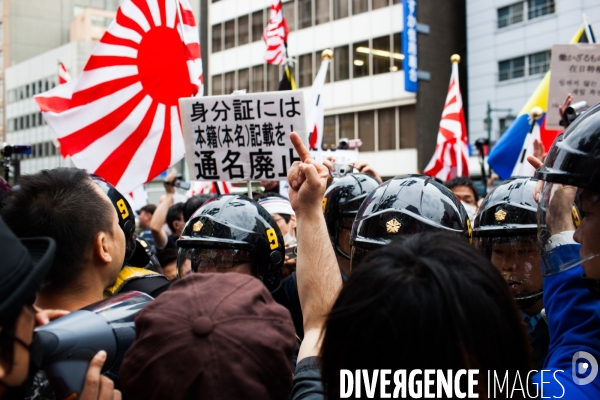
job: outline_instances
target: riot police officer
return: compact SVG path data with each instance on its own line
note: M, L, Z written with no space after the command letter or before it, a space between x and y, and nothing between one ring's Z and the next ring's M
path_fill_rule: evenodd
M463 206L456 196L447 188L433 178L425 175L411 174L396 177L380 185L365 198L357 214L356 219L352 227L351 240L352 251L351 258L351 265L354 269L366 255L370 251L385 245L398 236L428 231L442 231L457 235L471 241L472 237L472 231L470 221Z
M350 235L353 223L359 209L363 201L380 183L370 175L359 173L344 176L334 181L326 190L323 201L323 211L329 235L344 280L350 273Z
M485 198L473 223L474 244L491 262L499 271L507 283L510 291L519 305L521 315L529 331L531 345L533 349L532 365L535 370L541 370L548 350L549 340L548 326L542 317L543 301L543 283L541 261L537 243L537 205L533 196L538 180L533 178L514 178L503 182L498 186Z

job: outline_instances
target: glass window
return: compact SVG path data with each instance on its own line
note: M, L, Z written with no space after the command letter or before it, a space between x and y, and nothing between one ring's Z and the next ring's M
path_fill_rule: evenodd
M221 24L217 24L212 27L212 51L213 53L221 51L222 47L222 26Z
M401 44L401 33L395 33L391 36L393 37L392 44L393 42L392 66L391 71L397 71L402 69L402 62L403 58Z
M25 98L29 98L30 96L30 94L29 85L25 85Z
M369 75L369 56L370 50L368 40L363 42L353 44L353 78L363 77Z
M325 116L324 119L322 147L323 149L332 148L332 149L337 147L335 130L336 120L336 116Z
M281 77L279 65L267 64L267 86L268 86L267 90L270 91L277 91L279 87L279 84Z
M389 0L372 0L372 8L373 10L389 6Z
M528 19L532 19L555 12L555 4L554 0L527 0L528 14Z
M387 108L378 110L378 150L392 150L396 148L396 123L395 118L396 112L396 108Z
M245 69L242 69L238 71L238 83L237 88L238 90L242 90L246 89L248 93L250 91L249 72L248 68Z
M400 148L416 148L417 141L416 138L416 126L415 107L414 105L399 107L400 123Z
M38 115L35 114L31 115L31 125L32 127L36 127L37 125L37 116Z
M263 32L265 27L264 18L264 10L260 10L252 13L252 42L256 41L261 40Z
M514 4L497 9L498 29L512 24L518 23L523 21L523 2L519 2Z
M551 54L550 50L546 51L540 52L528 56L529 68L529 75L539 74L544 73L548 71L550 67L550 62Z
M333 6L334 20L340 19L343 18L348 17L349 13L349 0L333 0Z
M235 71L233 71L224 74L224 93L222 94L232 94L232 93L235 89Z
M248 43L249 43L249 18L246 14L246 16L239 17L238 22L238 45L244 45Z
M40 126L45 123L45 120L44 120L41 112L39 112L38 115L38 125Z
M264 84L264 67L263 65L260 65L252 67L252 92L256 93L265 91Z
M339 137L342 138L354 139L355 134L354 131L354 113L350 113L346 114L339 114Z
M375 151L374 134L374 111L365 111L358 113L358 131L359 137L362 142L362 146L360 147L360 151Z
M283 14L287 22L289 31L292 32L296 30L295 11L295 1L289 1L291 2L284 3L283 6Z
M525 76L525 57L518 57L513 59L502 61L498 63L499 73L499 81L503 81L517 78Z
M224 48L227 49L235 47L235 20L231 20L224 23L225 34L224 37Z
M222 83L223 79L222 80L222 75L214 75L212 78L212 95L222 95L223 93Z
M298 21L299 29L306 28L312 26L312 0L298 0Z
M372 45L373 63L373 75L378 74L390 72L391 66L391 61L392 55L390 45L390 36L383 36L385 37L375 38L372 40L373 46Z
M352 14L355 15L368 11L368 0L352 0Z
M330 21L330 7L329 0L315 0L315 8L316 8L315 12L316 24L322 24Z
M313 76L312 63L312 53L308 54L302 55L298 57L299 61L299 87L307 87L312 85Z
M47 79L46 79L44 83L45 83L45 91L48 91L49 89L49 83Z
M25 119L25 124L24 128L26 129L30 128L30 117L31 116L27 115L23 118Z
M334 56L333 60L334 68L334 81L340 81L349 79L349 46L343 46L334 48Z

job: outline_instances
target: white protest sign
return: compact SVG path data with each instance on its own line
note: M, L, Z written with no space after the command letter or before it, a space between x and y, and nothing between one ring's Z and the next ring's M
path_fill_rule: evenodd
M289 132L296 131L306 144L304 101L303 90L234 95L185 98L179 100L180 110L186 149L186 159L192 179L203 181L233 181L262 180L278 181L286 178L288 170L294 161L300 161L289 138Z
M573 97L573 104L585 100L590 107L600 101L600 44L577 43L579 44L569 44L553 45L551 56L551 73L545 127L552 130L565 129L559 125L560 119L558 109L564 102L570 92Z

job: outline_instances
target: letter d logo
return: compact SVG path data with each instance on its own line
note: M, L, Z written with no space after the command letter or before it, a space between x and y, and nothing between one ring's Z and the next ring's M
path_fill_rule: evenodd
M598 373L598 365L596 360L594 356L587 352L583 351L579 351L574 354L572 360L572 376L575 384L580 385L586 385L592 382L596 377ZM579 378L577 374L585 374L588 370L590 371L588 376L584 378ZM579 359L584 359L584 362L578 362ZM591 366L591 370L589 369Z

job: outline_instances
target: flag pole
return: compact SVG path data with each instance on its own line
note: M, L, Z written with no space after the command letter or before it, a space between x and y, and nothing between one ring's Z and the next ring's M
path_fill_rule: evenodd
M457 162L457 175L458 177L462 176L462 150L463 152L462 145L462 136L455 145L455 154ZM453 54L450 59L451 60L453 71L455 67L458 68L458 64L460 63L461 59L460 55L456 54ZM458 70L456 75L458 77Z

